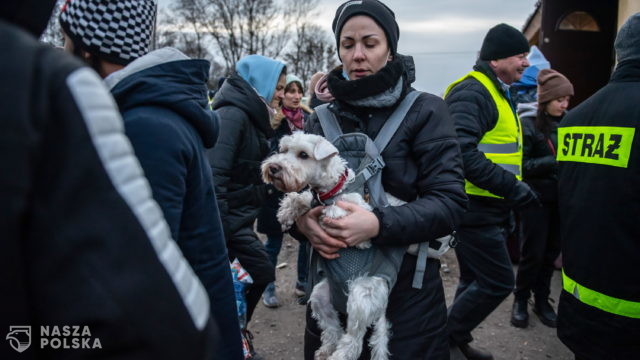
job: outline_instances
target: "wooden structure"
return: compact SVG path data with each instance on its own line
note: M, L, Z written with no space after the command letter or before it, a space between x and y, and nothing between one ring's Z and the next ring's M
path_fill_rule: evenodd
M536 4L536 8L525 24L523 32L531 45L537 45L550 63L552 68L567 76L574 86L575 95L571 105L575 106L590 96L607 83L615 65L614 42L617 31L627 18L640 10L640 0L541 0Z

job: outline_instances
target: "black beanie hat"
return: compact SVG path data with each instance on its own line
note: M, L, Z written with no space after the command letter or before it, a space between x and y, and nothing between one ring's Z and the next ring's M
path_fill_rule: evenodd
M337 10L332 24L332 28L336 38L336 43L339 57L340 33L344 25L349 18L358 15L365 15L370 17L384 30L392 56L397 53L397 45L399 37L399 28L395 18L394 12L381 2L377 0L352 0L346 2L339 6Z
M529 44L523 33L512 26L502 23L495 26L489 30L484 39L480 53L480 60L494 60L501 59L524 53L529 52Z

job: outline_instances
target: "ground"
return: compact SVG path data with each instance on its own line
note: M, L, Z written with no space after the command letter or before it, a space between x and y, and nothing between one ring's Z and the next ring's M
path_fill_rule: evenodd
M303 360L303 340L305 316L305 306L299 305L293 292L296 279L296 263L298 242L286 235L279 257L276 286L278 297L282 306L276 309L266 308L261 302L255 312L249 328L254 334L254 344L258 352L267 360ZM530 326L526 329L519 329L510 325L509 318L514 296L509 296L473 333L476 344L492 352L497 360L544 360L548 359L569 360L574 359L573 355L557 338L556 331L542 324L530 310ZM452 249L443 258L443 265L441 271L448 306L451 304L458 280L458 267L454 252ZM558 299L561 286L560 272L556 272L552 281L551 298ZM450 360L457 360L455 353Z

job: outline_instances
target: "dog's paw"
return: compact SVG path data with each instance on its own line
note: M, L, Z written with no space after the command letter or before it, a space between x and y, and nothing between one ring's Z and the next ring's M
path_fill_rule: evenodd
M344 217L349 214L348 213L348 212L340 207L334 204L325 208L323 211L323 214L328 217L334 219L338 219Z
M286 232L293 226L294 222L292 221L280 221L279 219L279 221L281 224L281 230L282 232Z
M332 351L329 349L323 349L321 346L321 348L317 350L314 354L314 360L327 360L332 355Z
M360 243L355 246L356 248L361 249L367 249L371 247L372 245L370 240L366 240L366 241Z

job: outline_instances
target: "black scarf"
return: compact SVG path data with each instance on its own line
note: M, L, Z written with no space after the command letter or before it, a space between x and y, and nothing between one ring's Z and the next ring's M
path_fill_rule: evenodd
M343 67L339 66L329 73L327 81L329 90L334 97L338 100L346 102L368 98L382 93L395 87L404 72L404 64L398 57L394 57L394 59L386 64L381 70L374 74L355 80L348 80L343 78Z

